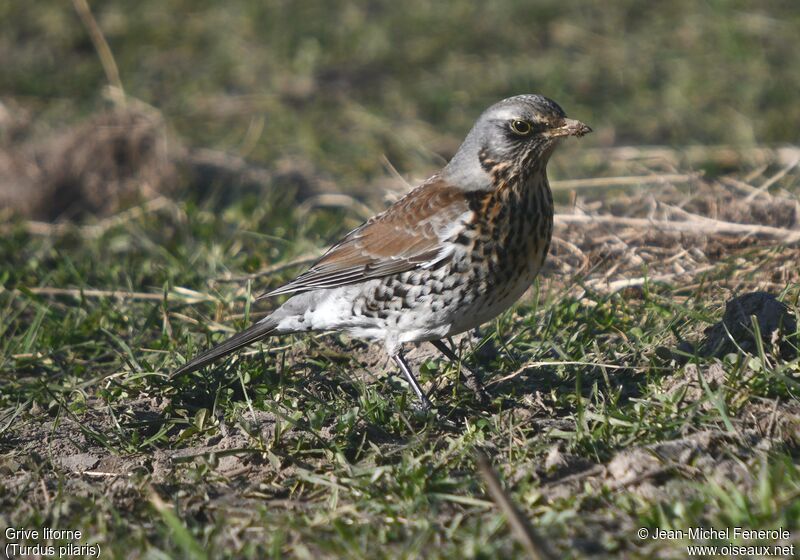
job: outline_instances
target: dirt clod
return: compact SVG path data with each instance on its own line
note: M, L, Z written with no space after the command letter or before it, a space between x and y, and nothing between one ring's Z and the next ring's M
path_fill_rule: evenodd
M795 337L797 329L796 321L787 306L770 293L764 292L752 292L728 300L722 321L705 330L706 337L697 353L704 357L721 357L727 354L736 352L740 349L745 352L754 354L758 352L758 341L755 330L753 317L766 351L777 350L777 355L786 360L793 359L796 354L796 349L790 339Z
M797 356L798 342L796 319L787 306L770 293L756 291L732 298L726 303L726 307L722 320L704 330L705 337L698 345L685 340L680 342L677 347L677 353L666 347L656 348L656 354L665 361L674 360L680 365L688 362L691 355L721 358L725 355L741 351L751 354L758 354L760 343L766 353L781 360L792 360ZM755 334L760 332L760 342Z

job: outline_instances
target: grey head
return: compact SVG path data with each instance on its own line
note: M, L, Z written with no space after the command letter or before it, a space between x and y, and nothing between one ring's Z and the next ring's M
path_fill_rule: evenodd
M518 174L524 177L538 170L543 171L553 150L561 138L569 136L582 136L592 131L590 127L579 121L567 118L562 108L555 102L541 95L526 94L507 98L493 105L481 114L459 149L442 172L442 177L449 182L466 190L484 190L492 188L491 173L492 166L503 165L512 174Z

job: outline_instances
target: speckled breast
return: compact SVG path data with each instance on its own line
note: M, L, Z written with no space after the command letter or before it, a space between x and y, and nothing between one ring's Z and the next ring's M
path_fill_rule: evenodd
M469 276L460 306L461 312L451 328L451 335L472 328L492 318L513 304L531 285L542 266L550 245L553 223L553 202L546 176L543 172L524 185L514 181L507 182L497 190L485 194L473 202L476 218L456 242L465 243L468 249L467 258L459 263L453 263L453 273Z
M419 335L411 338L418 341L464 332L494 317L512 305L531 285L546 258L552 233L553 215L552 198L545 174L540 174L538 179L523 184L508 180L499 189L471 194L470 205L475 217L448 242L456 246L452 258L433 268L416 270L390 276L365 285L362 295L355 300L353 310L355 316L378 322L388 329L407 332L419 329Z

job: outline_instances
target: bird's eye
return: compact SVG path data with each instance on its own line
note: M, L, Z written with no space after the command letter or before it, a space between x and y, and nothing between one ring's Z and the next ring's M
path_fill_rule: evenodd
M513 120L510 125L513 132L521 136L526 136L530 134L532 130L532 126L529 122L521 120Z

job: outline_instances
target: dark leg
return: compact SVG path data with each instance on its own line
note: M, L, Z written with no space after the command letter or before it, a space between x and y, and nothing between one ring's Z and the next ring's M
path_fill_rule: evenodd
M461 371L466 385L474 394L478 401L482 404L488 404L490 400L480 379L476 373L461 362ZM441 340L430 341L444 356L455 363L460 363L459 357Z
M401 370L406 378L411 387L421 402L421 405L424 410L430 410L432 406L428 398L424 393L412 372L410 367L402 355L399 353L392 356L392 358Z

